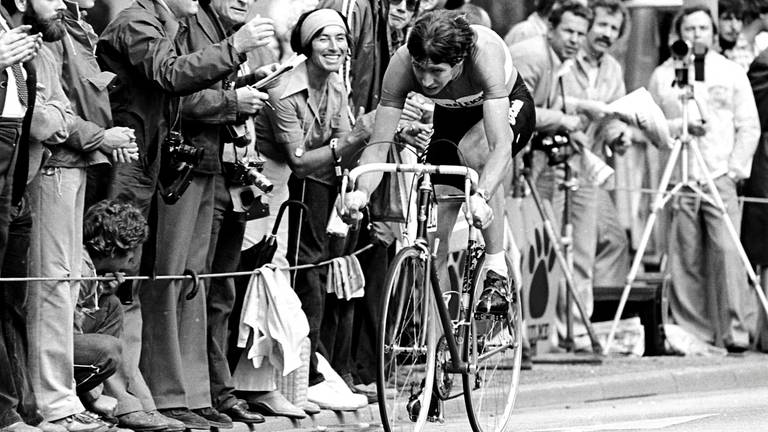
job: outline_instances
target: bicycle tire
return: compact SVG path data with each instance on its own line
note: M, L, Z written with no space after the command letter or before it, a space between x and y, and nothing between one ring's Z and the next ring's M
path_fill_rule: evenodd
M426 276L427 260L420 249L407 246L396 255L387 272L380 310L380 318L377 341L377 389L379 410L383 428L387 432L422 431L427 421L434 382L436 342L435 322L430 316L434 313L430 278ZM413 404L420 404L416 419L412 419L413 410L408 409Z
M505 318L475 315L474 307L482 290L485 271L479 270L473 277L474 296L470 324L466 330L462 351L463 360L469 363L472 370L462 374L465 404L469 421L474 432L504 432L508 430L518 390L522 358L522 310L519 287L515 286L513 275L508 271L508 280L513 291L509 317ZM482 257L476 268L482 269ZM511 263L507 259L507 268L512 270ZM488 358L478 361L484 354Z

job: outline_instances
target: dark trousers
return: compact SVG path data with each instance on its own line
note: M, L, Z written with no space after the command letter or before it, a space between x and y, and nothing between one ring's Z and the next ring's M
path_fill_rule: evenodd
M335 188L309 179L298 179L292 175L289 181L289 198L304 202L309 210L308 214L300 210L289 209L289 237L287 254L290 266L320 262L330 257L330 242L325 230L337 192ZM309 386L321 383L325 379L317 370L317 359L315 355L320 341L320 330L324 314L327 266L295 271L292 277L292 285L302 304L302 308L309 323L310 355Z
M44 419L38 414L36 400L29 380L27 362L27 342L25 308L28 286L25 282L0 284L0 428L22 420L28 424L37 425ZM7 247L1 273L3 277L27 277L27 255L29 247L32 221L27 199L22 199L19 205L10 209Z
M79 395L91 390L99 385L115 373L120 364L122 355L122 348L119 338L122 333L123 312L120 302L115 295L107 295L99 298L99 309L95 312L86 314L83 326L83 334L74 334L74 374L76 385L76 391Z
M238 401L234 395L234 387L226 354L228 350L229 324L236 298L234 278L212 278L209 283L207 296L208 344L208 358L211 392L211 399L213 407L219 410L225 410L230 408ZM232 202L223 176L219 175L215 177L215 188L213 221L207 263L207 268L213 273L227 273L238 270L240 254L245 228L245 213L232 211Z
M378 243L370 237L370 231L363 229L358 242L358 249L372 242L373 248L358 255L366 282L365 289L365 294L363 298L353 300L355 305L352 341L353 348L351 355L358 381L364 384L368 384L376 381L376 342L379 320L381 295L384 289L384 282L391 254L389 248Z
M8 233L11 220L11 203L13 184L13 177L17 154L17 148L16 144L20 136L21 128L21 119L6 119L0 118L0 264L2 264L8 242Z
M317 371L317 360L315 353L319 351L324 354L336 371L342 374L349 372L349 357L351 340L353 309L350 302L340 301L333 296L331 300L326 299L326 286L328 274L328 265L293 272L292 283L309 323L310 354L309 385L316 385L324 380L323 375ZM290 265L313 264L340 255L344 248L343 242L333 241L326 233L326 228L337 194L337 188L309 179L301 179L291 176L288 183L290 198L304 202L309 209L308 214L292 208L289 214L290 228L287 254ZM320 338L321 328L324 335Z

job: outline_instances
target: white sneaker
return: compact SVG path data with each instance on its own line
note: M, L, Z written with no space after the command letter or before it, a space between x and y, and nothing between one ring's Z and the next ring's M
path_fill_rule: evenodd
M313 386L308 387L307 394L307 400L318 405L321 409L325 409L337 411L354 411L367 405L367 400L365 396L352 394L347 388L348 394L340 392L327 380Z
M350 410L354 410L366 407L368 404L368 398L364 395L354 393L349 387L342 377L335 371L327 360L321 354L316 354L318 359L318 364L317 369L324 377L326 382L331 386L338 395L348 401L348 406L355 406Z

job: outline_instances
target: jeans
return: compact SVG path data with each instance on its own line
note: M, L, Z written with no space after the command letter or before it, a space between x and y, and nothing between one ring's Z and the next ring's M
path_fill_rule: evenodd
M199 280L197 296L189 300L185 298L193 289L191 280L158 280L142 282L139 293L142 306L143 331L140 367L159 409L182 408L197 409L211 406L210 380L207 355L206 280ZM172 205L166 205L158 195L157 199L157 212L156 255L154 261L154 271L159 275L180 275L187 269L200 273L205 270L213 217L214 175L196 175L179 201Z
M751 298L745 268L739 257L735 243L728 234L720 211L709 203L696 197L683 196L676 198L672 207L672 219L669 236L670 267L673 284L669 299L671 319L700 340L712 344L748 346L749 338L745 315ZM735 183L727 176L723 175L715 180L715 185L727 209L727 213L737 230L740 226L740 216Z
M28 374L27 360L26 305L28 286L23 282L0 284L0 429L21 420L34 426L43 420L37 411L37 405ZM32 226L32 219L26 196L17 206L11 209L8 243L2 269L2 277L27 277L27 257Z
M238 401L233 393L235 389L227 360L229 321L235 302L235 283L233 278L215 278L210 280L207 295L208 347L208 356L212 405L219 410L228 410ZM210 245L207 260L207 268L213 273L223 273L237 271L245 226L245 213L232 211L232 202L223 176L217 175L215 179L215 194L213 220Z
M79 292L79 282L55 281L51 282L32 282L30 290L27 325L30 345L29 364L31 380L43 417L49 421L55 421L85 410L76 394L74 385L73 320L74 308ZM85 169L56 167L43 169L33 182L30 191L33 220L32 238L30 250L30 276L61 277L80 277L81 273L83 245L82 236L83 210L86 180Z

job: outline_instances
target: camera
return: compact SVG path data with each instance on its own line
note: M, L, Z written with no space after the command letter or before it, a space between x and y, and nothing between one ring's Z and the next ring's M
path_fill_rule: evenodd
M670 53L675 63L675 85L682 87L689 84L688 69L692 63L694 66L694 77L695 81L704 81L704 60L708 50L707 46L701 43L690 43L684 40L680 39L670 45Z
M248 185L254 186L265 193L269 193L273 190L274 186L270 180L262 173L264 165L264 161L260 160L245 162L238 160L233 163L225 163L225 171L230 184L243 186Z
M175 204L186 190L191 182L192 178L192 170L199 164L203 157L205 149L186 144L181 133L177 131L171 131L165 140L162 147L163 155L162 159L163 165L159 177L159 183L161 196L165 203L170 205Z
M557 132L553 133L536 133L531 140L531 146L532 150L538 150L544 152L548 158L548 165L553 166L566 162L574 152L570 137L567 132Z

